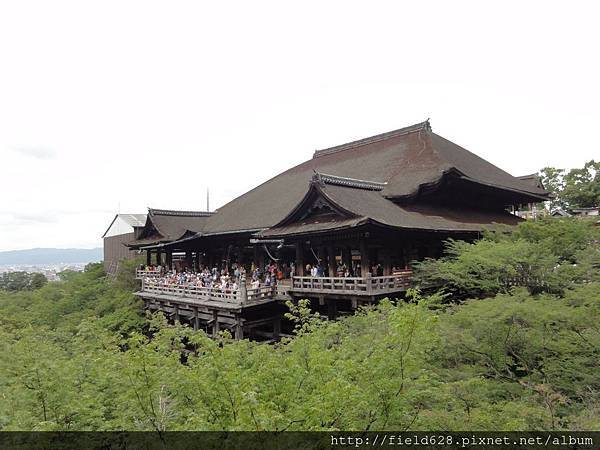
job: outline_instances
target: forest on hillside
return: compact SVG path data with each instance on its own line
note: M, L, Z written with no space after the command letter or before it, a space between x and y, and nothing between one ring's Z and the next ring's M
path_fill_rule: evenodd
M404 299L389 299L338 321L329 321L311 312L308 302L290 305L289 317L296 325L295 337L273 344L234 340L225 331L215 340L186 326L169 324L162 315L146 316L134 294L133 271L125 267L115 279L108 278L100 265L89 265L84 273L63 273L61 281L22 291L0 290L0 430L541 430L600 430L600 228L589 221L573 219L549 219L522 223L514 230L489 233L475 244L448 240L446 258L424 261L417 266L417 280L424 289L410 291Z

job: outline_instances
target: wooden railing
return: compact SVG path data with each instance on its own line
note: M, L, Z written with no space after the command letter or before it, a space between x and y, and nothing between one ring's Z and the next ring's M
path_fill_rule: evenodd
M257 288L248 288L244 285L235 290L231 289L209 288L205 287L173 284L164 284L150 280L142 279L142 292L200 300L218 301L242 305L266 299L270 299L275 296L276 290L274 286L265 286Z
M137 279L154 278L160 277L163 273L159 270L153 270L137 269L135 278Z
M306 292L331 293L363 295L374 295L405 290L410 286L411 270L393 275L373 277L369 276L365 277L324 277L296 276L292 277L292 285L291 290L295 291Z

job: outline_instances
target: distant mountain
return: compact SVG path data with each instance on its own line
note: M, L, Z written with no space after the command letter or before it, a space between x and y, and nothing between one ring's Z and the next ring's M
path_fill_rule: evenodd
M35 248L26 250L6 251L0 252L0 265L8 265L17 264L22 265L72 263L79 263L98 262L103 259L103 248L83 249L78 249L74 248L68 249L46 248Z

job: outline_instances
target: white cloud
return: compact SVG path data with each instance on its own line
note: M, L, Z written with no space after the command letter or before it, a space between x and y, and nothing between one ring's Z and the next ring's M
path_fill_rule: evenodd
M14 148L14 151L22 155L38 159L45 160L50 159L54 159L57 153L53 150L48 148L31 146L32 147L22 147Z
M99 238L115 212L144 212L146 207L204 209L206 186L210 187L213 208L312 155L315 150L431 118L433 130L515 174L531 173L546 165L569 167L581 165L596 155L600 144L595 128L600 121L600 70L596 47L600 34L595 22L600 7L594 3L574 2L567 7L549 2L505 2L492 6L484 2L360 2L346 1L289 3L272 1L244 2L127 2L27 1L0 3L0 185L1 209L14 217L54 213L57 222L0 222L0 250L40 246L87 247L101 244Z

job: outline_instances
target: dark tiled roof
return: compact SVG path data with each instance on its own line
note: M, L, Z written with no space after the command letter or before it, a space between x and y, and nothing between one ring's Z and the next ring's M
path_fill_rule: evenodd
M180 238L188 231L195 232L199 232L203 231L207 221L214 213L204 212L162 210L149 208L148 217L160 235L169 240L175 240Z
M515 177L459 146L433 133L427 121L412 126L342 145L315 152L313 158L280 174L221 207L218 212L207 220L203 233L266 229L280 222L303 198L315 170L327 176L360 182L366 180L377 185L382 190L366 191L367 195L377 196L376 202L383 207L385 198L401 199L417 195L420 187L435 183L449 173L485 185L512 192L522 198L538 199L547 197L547 192ZM416 217L407 211L405 218ZM431 223L436 221L434 216Z
M149 245L155 243L174 241L180 239L187 234L202 232L207 221L214 213L201 211L185 211L165 210L148 208L148 214L146 223L139 239L130 245Z
M544 189L544 185L543 184L540 176L536 173L532 174L515 177L522 181L536 187L540 189Z
M272 238L319 231L332 230L357 226L368 222L400 229L416 230L477 232L487 228L493 228L499 225L514 225L522 220L507 212L471 210L462 208L459 210L430 205L419 205L401 206L386 198L376 191L342 186L323 183L317 187L315 183L310 189L317 189L324 198L343 211L351 211L352 217L344 218L333 218L315 223L311 221L298 222L283 226L277 226L261 232L260 236Z

